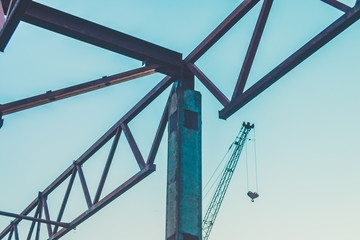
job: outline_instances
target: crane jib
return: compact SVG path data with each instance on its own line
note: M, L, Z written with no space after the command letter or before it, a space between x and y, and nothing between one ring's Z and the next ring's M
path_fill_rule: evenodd
M209 236L214 223L227 190L234 171L237 165L241 152L249 134L250 130L254 128L254 124L246 123L244 122L240 131L233 144L236 147L232 147L232 151L230 155L230 158L227 163L224 170L219 183L218 184L214 194L210 202L210 204L204 216L202 229L203 233L203 240L207 240Z

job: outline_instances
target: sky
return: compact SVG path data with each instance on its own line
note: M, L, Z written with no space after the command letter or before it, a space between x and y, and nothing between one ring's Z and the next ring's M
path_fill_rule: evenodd
M358 136L360 135L359 87L360 20L346 30L225 121L217 118L222 106L197 79L195 88L202 93L202 151L203 183L207 181L235 138L244 120L255 124L258 173L259 197L253 204L247 196L245 151L242 155L209 239L296 240L304 239L351 240L360 238L360 190L360 152ZM4 126L0 130L0 211L19 213L44 189L82 154L151 89L164 77L161 73L5 116ZM21 22L4 52L0 54L0 103L2 104L136 68L142 63L121 55ZM182 53L185 57L242 1L200 0L171 1L167 0L100 1L70 0L56 1L44 0L39 2ZM82 239L165 239L166 166L167 156L167 133L165 132L155 163L158 170L65 236L63 240ZM318 0L280 0L274 2L246 87L249 87L340 16L342 12ZM262 2L257 5L195 64L230 98L240 70ZM147 156L169 93L168 89L132 121L129 126L143 155ZM137 172L138 167L122 134L104 190L106 194ZM110 146L108 144L83 166L91 197L94 195ZM77 178L63 221L69 221L86 210L86 204ZM56 193L49 196L50 216L54 219L59 206L66 187L61 185ZM12 219L0 216L0 229L5 228ZM248 161L253 163L252 144L248 148ZM341 1L353 7L355 0ZM44 225L42 239L46 239L47 232ZM254 178L250 175L251 187L253 191ZM203 212L208 206L205 198ZM20 239L26 234L20 230ZM24 228L30 223L22 222Z

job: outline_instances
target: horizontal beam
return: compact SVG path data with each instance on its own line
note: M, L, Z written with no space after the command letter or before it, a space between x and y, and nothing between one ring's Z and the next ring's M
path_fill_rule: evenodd
M103 77L103 78L84 83L69 87L54 91L48 91L47 93L24 99L12 102L6 104L0 105L0 111L5 115L13 113L31 108L45 104L81 94L99 89L134 79L156 73L156 69L161 68L157 65L153 65L136 69L122 73L110 76Z
M68 223L57 222L43 219L31 217L25 215L17 214L1 211L0 210L0 215L2 216L13 217L19 219L29 220L35 222L39 222L53 225L60 226L65 228L69 228L70 226L70 224Z
M174 66L179 69L181 65L182 54L140 39L129 35L103 26L58 10L41 4L36 2L31 2L21 18L21 20L34 25L78 40L136 59L145 62L160 64L165 64L170 66ZM4 4L4 11L8 7L10 0L2 0Z
M241 95L233 100L219 112L219 118L226 119L257 96L266 89L310 56L322 47L327 43L337 36L360 18L360 4L356 4L355 7L348 11L315 37L298 50L265 76L256 83Z
M227 32L248 12L260 1L258 0L245 0L212 32L211 32L209 36L203 41L184 59L187 64L189 62L194 63L208 50Z
M31 1L32 0L17 0L14 6L11 10L9 16L8 15L2 29L0 25L0 27L1 31L0 32L0 51L2 51L3 52L10 39L18 25L25 12ZM1 17L0 15L0 19L4 17L3 13ZM0 20L0 24L1 24L2 20Z
M350 7L336 0L320 0L342 11L345 12L351 9Z

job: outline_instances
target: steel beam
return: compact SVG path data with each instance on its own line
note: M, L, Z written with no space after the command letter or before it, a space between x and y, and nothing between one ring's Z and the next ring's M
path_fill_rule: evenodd
M106 76L100 79L95 80L73 86L54 91L49 91L44 94L42 94L32 97L0 105L0 111L5 115L28 109L34 107L38 106L63 99L85 93L128 81L134 79L149 75L154 74L160 66L158 65L152 65L150 66L143 67L122 73L110 76Z
M144 109L158 96L168 87L174 82L174 78L167 76L158 84L147 94L131 109L123 116L119 122L129 123L133 118L134 118Z
M173 86L170 93L160 121L155 137L148 156L146 164L153 164L163 135L168 121L168 109L170 104L170 100L173 93L174 93L175 87Z
M80 166L83 164L95 153L111 139L118 131L121 126L130 122L135 117L170 85L175 81L170 77L166 77L158 84L146 95L122 118L116 123L97 141L68 168L45 189L41 194L45 197L47 196L52 192L69 177L71 176L57 220L60 221L64 212L65 208L74 180L78 165ZM152 148L148 163L142 168L140 172L130 179L128 181L96 203L94 202L89 210L70 223L70 228L76 227L79 224L84 221L111 201L141 180L156 169L154 164L153 166L153 159L162 135L161 130L167 124L161 121L160 126L155 138L155 142ZM39 202L37 198L20 214L26 216L37 207L38 207L35 214L35 218L40 215L41 210L38 206ZM52 239L57 239L66 234L69 230L61 229L59 232L57 225L54 230L54 234ZM11 224L0 233L0 240L12 230ZM35 225L33 223L29 233L30 238ZM22 219L15 219L12 224L18 224ZM87 202L89 206L90 201Z
M188 63L187 66L189 69L200 81L213 95L223 106L226 106L229 102L228 98L220 91L196 65L191 63Z
M15 240L19 240L19 237L17 225L14 225L14 226Z
M262 92L269 87L283 76L294 68L342 32L355 22L360 19L360 4L356 4L355 7L348 11L315 37L307 43L261 79L241 95L233 100L219 112L219 118L226 119L257 96Z
M148 165L145 167L139 172L129 179L123 184L117 188L101 200L93 205L92 208L86 211L70 223L70 224L71 228L66 228L64 228L59 231L53 235L51 239L55 240L60 238L70 231L72 227L73 229L74 228L80 224L100 210L111 202L118 197L135 185L143 179L150 174L155 171L155 166L153 165Z
M179 68L181 66L182 54L140 39L112 29L103 26L89 21L49 7L36 2L32 2L29 0L21 0L20 2L26 3L31 2L26 11L22 8L15 12L17 17L9 23L18 23L20 19L26 22L54 32L91 44L141 61L159 64L165 64L171 67ZM4 10L6 10L9 4L10 0L2 0L4 4ZM1 41L0 46L4 46L5 41ZM13 31L9 31L10 37ZM15 28L7 28L11 30ZM4 50L4 48L0 48L0 50Z
M336 0L320 0L342 11L345 12L351 9L350 7Z
M58 222L54 221L47 220L33 217L26 216L26 215L10 213L8 212L0 211L0 215L9 217L13 217L17 219L21 219L28 220L35 222L40 222L57 226L62 226L60 227L68 228L70 225L67 223Z
M38 197L38 204L39 214L38 216L41 220L42 218L42 213L43 209L42 200L42 196L43 196L41 192L39 192ZM36 231L35 240L39 240L40 236L40 232L41 228L40 222L37 222L37 227Z
M45 219L48 221L50 221L50 215L47 202L47 199L43 197L42 200L42 204L44 209ZM49 238L52 234L52 228L50 223L47 223L47 227Z
M243 93L244 88L248 78L255 56L256 53L264 30L266 22L268 18L269 14L273 1L274 0L264 0L264 2L257 22L254 31L248 50L242 66L242 68L236 85L232 98L236 97Z
M36 223L34 220L31 225L28 233L27 240L30 240ZM39 211L39 207L38 207L35 212L34 217L37 218L38 216ZM8 228L4 230L0 235L0 240L1 238L1 236L5 233L6 235L6 232ZM20 221L19 219L18 221Z
M14 232L13 226L12 228L11 226L11 230L8 237L8 240L11 240L12 236Z
M17 0L14 6L7 17L5 22L0 32L0 51L4 51L5 48L14 32L25 12L31 2L31 0ZM3 16L5 15L1 14L1 10L0 9L1 18L5 17ZM1 0L5 3L7 1ZM0 19L0 23L1 25L1 21ZM7 11L7 6L6 9Z
M171 84L173 83L173 79L170 77L166 77L158 84L147 94L127 113L116 123L112 127L95 143L78 159L78 164L82 164L89 158L99 149L110 139L114 136L117 130L121 125L123 123L128 123L135 117L147 106L158 96ZM71 172L71 167L67 170Z
M23 219L33 220L33 223L38 222L36 233L36 238L38 238L40 234L40 227L39 223L45 223L63 227L59 232L57 227L55 228L51 239L58 239L104 207L108 204L155 170L155 165L151 164L145 166L136 174L109 194L99 201L93 204L89 201L90 197L86 186L84 188L84 179L81 168L78 164L79 160L72 165L72 175L60 212L61 216L62 216L74 179L75 175L75 168L79 173L79 175L83 188L87 201L89 209L71 222L67 224L52 221L41 218L42 214L43 204L42 198L45 198L53 189L54 185L58 186L64 181L63 177L59 178L41 193L39 193L39 197L24 210L22 214L18 215L4 212L0 212L0 215L10 216L11 217L17 217L0 235L0 239L1 239L13 230L12 226L19 223ZM36 206L37 208L34 218L27 216ZM31 237L35 224L33 224L28 235ZM67 170L60 176L67 176L68 170ZM59 220L61 217L58 217Z
M227 32L248 12L261 0L245 0L216 28L212 33L203 41L184 59L187 64L189 62L194 63L208 50Z
M57 222L60 222L64 213L65 208L70 194L70 192L72 188L76 174L76 169L73 169L72 174L69 181L68 186L65 193L61 206L59 212L57 219ZM55 234L58 230L58 227L60 226L55 225L53 233Z
M109 154L103 171L98 188L97 189L93 202L96 203L99 201L104 185L110 168L115 152L120 138L121 132L121 128L118 128L118 129L114 138Z
M140 169L143 169L146 165L144 160L139 149L131 132L127 124L124 123L120 125L126 137L132 151L138 164Z
M89 209L93 206L91 199L87 185L84 174L80 165L77 165L76 167L80 180L84 195L85 199Z

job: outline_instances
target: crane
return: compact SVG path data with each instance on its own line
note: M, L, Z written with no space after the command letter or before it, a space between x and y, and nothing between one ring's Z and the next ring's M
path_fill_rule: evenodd
M235 140L230 147L231 155L230 153L230 158L227 163L223 171L223 173L212 198L203 220L202 230L203 232L203 240L207 240L208 239L214 223L227 190L232 177L234 171L236 167L242 150L245 143L247 139L247 135L249 134L250 130L254 128L254 124L246 123L244 122L241 129L238 134ZM248 192L248 196L253 199L259 196L256 192Z

